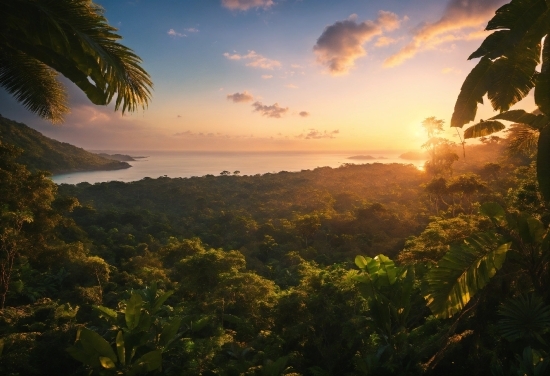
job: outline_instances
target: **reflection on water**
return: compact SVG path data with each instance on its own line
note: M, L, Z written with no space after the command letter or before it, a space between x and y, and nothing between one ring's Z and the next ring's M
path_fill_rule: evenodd
M218 175L223 171L227 171L233 174L236 170L242 175L251 175L287 171L292 172L327 166L335 168L347 163L361 164L366 163L398 163L413 164L418 167L422 167L425 161L409 161L401 159L396 155L382 154L377 152L370 154L384 159L360 160L347 158L357 154L343 153L310 153L288 152L173 152L148 151L124 152L124 154L140 156L146 155L149 157L129 162L133 167L123 170L82 172L52 176L53 181L58 184L76 184L82 182L94 183L111 181L115 180L125 182L141 180L145 177L155 178L165 176L173 178L180 177L203 176L209 174Z

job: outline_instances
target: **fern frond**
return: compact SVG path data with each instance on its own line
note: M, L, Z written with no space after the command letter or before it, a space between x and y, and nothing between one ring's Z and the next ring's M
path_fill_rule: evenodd
M501 268L511 244L510 243L500 244L498 236L494 233L481 233L466 239L463 244L451 246L450 250L426 276L427 285L424 292L424 296L430 309L435 316L441 318L448 318L460 312L477 292L485 287L488 282L496 273Z

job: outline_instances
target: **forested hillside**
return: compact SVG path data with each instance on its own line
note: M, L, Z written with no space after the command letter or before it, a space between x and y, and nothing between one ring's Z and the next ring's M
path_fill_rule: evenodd
M20 147L24 152L18 157L17 161L25 165L31 170L45 170L55 174L83 171L102 170L114 170L132 167L127 163L105 158L95 154L88 152L83 149L67 143L57 141L44 136L40 133L24 124L5 118L0 115L0 140L5 143Z
M466 149L466 157L447 164L445 154L457 149L439 148L423 172L410 165L380 163L251 176L226 175L173 179L163 177L127 183L117 182L55 186L50 180L15 163L16 150L2 143L2 249L2 270L0 323L2 374L79 374L85 370L171 374L208 375L374 375L412 374L485 375L501 367L520 367L523 361L514 356L521 341L532 344L531 351L543 351L537 343L547 337L543 328L537 336L530 328L517 338L509 320L525 303L545 312L547 306L534 294L514 301L514 296L533 286L540 296L545 296L546 263L531 252L532 262L520 255L546 245L545 227L549 218L536 190L530 157L508 157L509 140L494 139ZM463 282L455 276L463 268L480 282L467 290L472 298L448 305L448 298ZM472 269L471 262L481 262L482 270ZM132 355L116 355L117 346ZM97 361L106 358L112 366ZM530 265L538 265L534 275Z

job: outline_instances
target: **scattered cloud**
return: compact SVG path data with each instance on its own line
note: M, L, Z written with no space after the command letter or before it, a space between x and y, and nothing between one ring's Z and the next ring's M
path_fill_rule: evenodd
M338 21L332 25L326 27L313 48L319 63L327 67L330 73L334 75L339 75L347 73L354 66L355 60L363 56L367 53L363 46L367 42L376 36L383 34L384 31L392 31L399 28L401 21L395 13L385 11L380 11L375 21L368 20L363 22L357 22L357 15L353 14L347 19L342 21Z
M198 33L199 31L198 29L194 28L188 28L184 29L186 32L193 33Z
M303 68L301 65L297 64L291 64L291 68L295 69L299 69Z
M235 103L243 103L250 102L254 100L254 98L251 94L246 91L242 93L227 94L227 100L231 100Z
M284 86L291 89L298 89L298 86L297 86L293 84L288 84Z
M232 54L226 53L223 54L227 59L232 60L244 60L248 61L245 66L270 70L281 67L281 62L271 59L265 57L250 49L246 55L241 55L236 53Z
M186 37L186 35L175 31L174 29L168 29L170 30L166 33L169 35L173 37Z
M508 0L450 0L441 18L435 22L431 23L426 22L419 25L413 32L412 41L395 54L389 57L383 64L387 67L391 67L396 66L413 57L419 52L429 49L435 48L439 45L450 42L460 40L468 40L482 38L486 35L481 31L486 23L494 14L495 10Z
M321 131L311 128L313 129L310 129L306 132L299 135L295 136L296 138L305 139L332 139L336 138L336 135L339 134L339 130L327 131Z
M261 78L264 79L269 79L273 78L273 75L262 75Z
M233 10L238 10L245 11L252 8L262 8L266 9L275 4L272 0L222 0L222 6L228 9Z
M259 112L264 116L272 118L280 118L289 111L288 107L282 107L277 103L274 104L269 106L265 105L264 105L260 102L256 102L251 105L255 108L253 112Z
M378 38L375 44L375 47L384 47L393 44L397 43L398 41L397 39L385 36L382 36Z
M299 114L299 116L303 117L307 117L310 116L310 113L306 111L301 111Z

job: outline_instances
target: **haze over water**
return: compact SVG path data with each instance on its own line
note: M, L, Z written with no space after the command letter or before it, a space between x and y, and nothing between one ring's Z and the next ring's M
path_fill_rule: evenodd
M346 163L362 164L367 163L396 163L413 164L420 168L425 161L412 161L400 159L397 154L386 154L378 152L347 153L271 152L213 152L136 151L132 152L118 152L135 156L147 156L147 158L141 158L128 163L133 166L127 169L110 171L100 171L84 172L56 175L51 179L58 184L77 184L82 182L95 183L114 181L128 182L141 180L146 177L155 178L166 176L171 178L201 176L209 174L218 175L223 171L228 171L232 174L236 171L240 171L240 175L252 175L287 171L292 172L317 168L326 166L336 168ZM370 155L380 159L363 160L347 159L355 155ZM112 150L108 153L117 153Z

